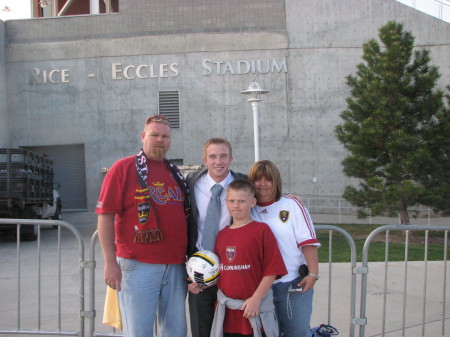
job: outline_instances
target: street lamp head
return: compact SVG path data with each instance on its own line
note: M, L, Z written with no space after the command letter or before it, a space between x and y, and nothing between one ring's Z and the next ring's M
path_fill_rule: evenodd
M39 3L42 8L44 8L48 6L49 5L51 4L46 0L40 0Z
M261 94L265 94L271 92L267 90L263 90L258 83L254 81L255 82L250 83L250 84L247 90L243 91L241 91L241 94L246 94L250 95L250 99L249 97L248 102L257 102L262 101Z

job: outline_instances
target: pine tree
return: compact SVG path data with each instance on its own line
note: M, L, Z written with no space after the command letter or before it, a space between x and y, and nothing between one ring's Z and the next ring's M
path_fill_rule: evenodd
M385 212L392 216L399 213L402 224L409 224L408 208L418 204L429 206L438 211L449 211L449 190L450 180L449 157L449 111L444 104L442 91L435 88L440 75L437 67L430 65L430 51L426 49L414 50L414 37L410 32L404 31L402 24L390 21L378 31L383 47L374 38L363 44L363 63L358 64L356 75L346 76L347 84L351 89L351 96L347 98L347 109L340 114L344 122L336 127L336 136L350 154L342 161L346 176L358 178L359 186L347 186L343 195L345 199L360 208L358 212L360 216L368 216L364 209L370 208L372 215L379 215Z

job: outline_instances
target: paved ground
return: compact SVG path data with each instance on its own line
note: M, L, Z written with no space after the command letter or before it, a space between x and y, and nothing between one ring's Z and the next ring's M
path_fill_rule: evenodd
M58 329L57 313L59 304L56 296L59 283L62 289L61 310L61 330L79 331L80 324L77 318L80 304L79 296L80 286L79 259L81 252L71 233L66 230L61 231L61 251L59 255L57 242L58 230L47 228L41 230L41 251L38 250L35 242L21 242L20 273L17 269L18 258L15 242L0 241L0 271L0 331L19 328L25 330L53 330ZM405 301L405 336L441 336L450 335L450 305L448 299L445 304L445 334L442 334L442 321L444 306L444 295L450 293L448 281L444 288L444 262L430 262L426 265L422 262L408 262L406 293L404 289L405 263L395 262L386 267L384 263L370 263L367 288L367 300L365 336L382 336L383 326L386 337L402 336L403 314L403 306ZM329 264L321 264L320 269L321 278L315 288L314 310L312 325L327 323L330 316L330 323L339 329L342 336L348 336L351 317L351 275L352 269L350 263L335 263L329 268ZM100 333L111 333L110 329L101 324L105 289L102 279L102 257L97 243L95 251L91 251L91 237L95 230L96 217L90 212L64 212L64 220L76 226L81 235L80 239L83 243L85 260L92 254L97 261L96 278L93 283L94 291L90 291L89 272L85 271L85 308L89 309L93 300L97 311L95 330ZM360 316L361 276L357 276L355 317ZM313 220L317 223L329 223L336 222L336 216L313 215ZM20 317L17 316L18 281L20 276ZM395 219L388 222L381 219L373 219L372 223L396 223ZM341 217L343 223L358 222L354 219ZM448 224L448 218L432 224ZM424 334L422 334L422 322L426 322ZM86 336L90 325L86 321ZM360 336L358 327L355 332L355 336ZM87 296L91 293L95 294L95 299ZM61 278L57 277L60 264ZM42 278L39 284L39 269ZM422 301L425 293L427 301ZM42 300L38 302L39 292ZM328 306L329 295L331 306ZM41 323L37 323L40 315ZM428 276L425 280L425 270Z

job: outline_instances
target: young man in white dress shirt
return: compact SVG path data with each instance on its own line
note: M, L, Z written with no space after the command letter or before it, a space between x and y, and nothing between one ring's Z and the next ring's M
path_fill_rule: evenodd
M223 189L220 196L221 202L221 209L219 225L219 230L231 224L231 217L227 209L226 202L226 189L229 183L234 180L240 178L246 178L246 175L231 171L229 167L233 159L231 145L226 139L220 138L211 138L204 144L203 151L203 162L207 167L199 171L191 172L187 177L187 181L190 193L192 212L189 227L189 235L188 252L189 256L199 250L205 249L202 244L207 208L212 195L211 188L216 184L220 184ZM217 297L217 287L215 286L200 291L194 283L189 286L189 308L192 337L209 337L214 316L214 307ZM208 244L214 248L215 241Z

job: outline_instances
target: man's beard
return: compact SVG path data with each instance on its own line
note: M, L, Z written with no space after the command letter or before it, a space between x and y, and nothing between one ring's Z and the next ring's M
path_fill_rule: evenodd
M159 147L153 147L148 155L149 159L158 160L163 160L165 156L166 152L163 148Z

